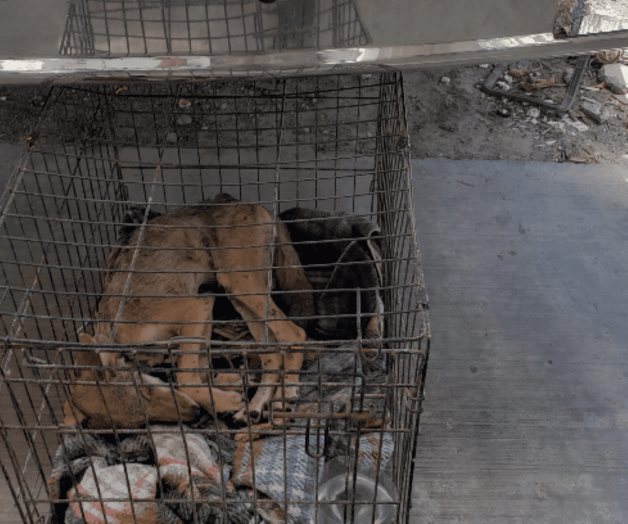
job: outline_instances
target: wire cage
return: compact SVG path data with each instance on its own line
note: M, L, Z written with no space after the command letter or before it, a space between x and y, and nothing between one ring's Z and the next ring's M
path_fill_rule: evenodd
M2 513L2 521L49 522L395 522L408 520L413 466L430 338L426 301L413 220L408 142L401 76L396 74L294 79L116 86L53 87L21 162L12 175L0 207L2 365L0 369L0 468L16 504Z
M181 54L206 54L215 55L240 52L258 52L281 49L341 47L366 45L369 40L367 33L361 22L353 0L280 0L270 4L255 0L73 0L69 8L66 26L60 49L61 55L98 56L111 56Z

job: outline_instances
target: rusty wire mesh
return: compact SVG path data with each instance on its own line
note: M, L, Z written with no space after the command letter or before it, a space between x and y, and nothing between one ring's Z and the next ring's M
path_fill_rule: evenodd
M259 52L279 49L343 47L365 45L370 40L361 22L353 0L282 0L269 4L256 0L73 0L70 5L60 51L62 55L109 56L184 54L207 54L216 55L241 52Z
M217 83L54 87L29 145L2 198L0 221L0 317L3 345L0 378L1 471L15 500L15 509L6 508L6 517L35 523L48 514L53 522L174 522L335 522L380 522L382 511L391 511L391 521L407 520L415 449L429 344L426 303L413 222L407 134L401 76L387 74L358 77L347 76ZM188 218L200 209L218 216L237 205L220 193L254 206L256 220L245 225ZM240 421L229 412L217 413L215 393L228 390L243 396ZM276 396L257 414L250 408L262 380L276 375ZM285 224L301 264L290 263L276 253L287 246L280 233ZM300 271L304 267L308 285L283 285L282 270ZM330 465L339 468L343 488L330 503ZM171 278L197 276L192 291L168 287ZM241 287L247 275L263 274L264 289ZM233 254L239 271L219 265L221 249ZM296 376L285 373L295 355L304 357ZM200 245L194 237L208 232L223 239ZM188 240L162 245L159 239L173 232ZM151 316L151 300L165 304L160 317ZM211 312L199 317L196 304L209 300ZM197 356L195 367L183 368L185 354ZM284 393L300 378L297 398ZM135 282L149 282L140 298ZM174 227L169 220L178 214L185 218ZM205 399L201 410L188 397ZM114 355L115 366L100 359ZM257 231L271 231L270 241Z

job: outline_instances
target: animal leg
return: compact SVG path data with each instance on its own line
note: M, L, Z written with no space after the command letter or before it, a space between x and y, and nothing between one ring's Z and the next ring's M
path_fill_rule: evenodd
M272 299L267 285L265 271L242 272L219 273L217 279L227 293L235 308L247 323L252 335L258 343L264 344L266 332L265 324L268 328L268 342L289 343L299 345L306 339L305 332L299 326L288 320ZM276 387L280 382L280 373L283 377L286 370L293 372L284 377L294 384L283 388L282 398L295 398L298 394L298 379L303 360L303 352L298 349L294 351L290 348L286 348L277 353L260 353L263 374L258 390L249 404L249 416L256 421L260 418L264 408L272 399ZM246 414L243 410L234 416L238 421L246 422Z
M67 400L64 402L63 411L64 417L63 422L65 426L72 427L82 424L88 417L82 412Z
M196 386L182 388L186 394L211 413L234 412L239 410L242 406L242 393L237 391L227 391L223 389L201 385L200 361L199 344L195 343L183 343L179 345L181 352L177 360L177 381L179 385L194 385ZM189 299L181 307L186 323L181 327L180 335L184 337L197 337L208 340L211 334L211 324L214 296L204 296L206 297Z

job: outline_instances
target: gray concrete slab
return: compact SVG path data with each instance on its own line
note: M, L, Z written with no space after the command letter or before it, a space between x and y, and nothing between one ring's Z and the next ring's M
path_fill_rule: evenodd
M415 204L431 307L433 349L428 372L427 397L417 458L411 522L518 523L627 522L628 516L628 263L628 166L425 160L414 162Z
M0 5L2 12L0 19L0 53L3 59L55 57L59 55L59 49L66 22L69 3L65 0L47 0L43 2L39 0L1 0Z
M24 148L23 144L5 143L0 143L0 191L3 190L10 175Z

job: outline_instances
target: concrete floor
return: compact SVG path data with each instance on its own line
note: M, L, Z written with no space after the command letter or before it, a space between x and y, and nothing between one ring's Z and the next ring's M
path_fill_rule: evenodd
M414 165L415 203L427 285L430 293L433 346L428 372L427 396L416 465L412 522L517 523L616 523L628 521L628 295L628 166L448 161L415 161Z
M6 183L23 149L21 145L8 143L0 143L0 191L3 191L6 186Z

